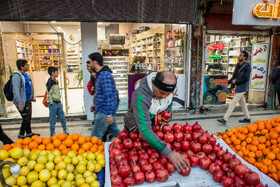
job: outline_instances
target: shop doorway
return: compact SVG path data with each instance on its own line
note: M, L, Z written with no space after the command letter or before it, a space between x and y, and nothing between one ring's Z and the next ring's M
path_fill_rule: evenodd
M3 43L6 80L14 71L18 71L16 64L16 59L27 59L30 69L28 73L31 77L33 83L34 91L34 96L37 102L33 102L33 117L45 117L49 116L49 112L47 108L42 104L42 101L46 91L46 83L49 77L47 70L49 66L53 66L59 68L59 75L58 79L61 92L61 101L62 101L65 113L68 114L69 112L69 100L71 104L71 102L76 101L75 105L77 105L77 100L70 97L74 97L72 91L69 91L69 79L66 75L67 68L65 60L64 33L21 33L6 32L2 33ZM13 103L6 101L4 110L9 117L19 117L19 113ZM83 90L81 87L80 91L81 93L76 93L77 95L81 95ZM82 99L80 100L81 104L82 104Z
M231 89L229 85L227 85L228 80L232 77L236 63L237 63L240 52L245 51L249 53L248 61L251 65L252 70L249 85L249 90L245 96L247 104L252 105L264 105L266 90L265 92L267 68L269 63L268 60L270 48L270 39L269 35L260 35L256 34L252 35L249 34L245 35L228 34L224 35L218 34L207 34L204 41L204 62L203 60L204 68L202 98L203 105L210 106L225 105L226 103L230 103L234 95L234 89ZM255 52L258 51L257 48L266 48L262 51L263 55L259 58Z

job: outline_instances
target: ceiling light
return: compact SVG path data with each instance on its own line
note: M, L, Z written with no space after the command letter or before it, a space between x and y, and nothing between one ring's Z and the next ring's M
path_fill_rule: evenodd
M98 31L101 31L103 29L99 28L98 27Z
M99 25L100 25L104 24L101 22L96 23Z
M224 42L229 43L231 40L231 38L227 37L225 37L224 40Z
M79 33L81 30L82 29L78 29Z
M62 30L62 29L59 25L57 28L58 30Z
M181 24L180 27L185 27L186 25L185 24Z
M56 21L51 21L51 23L56 23Z

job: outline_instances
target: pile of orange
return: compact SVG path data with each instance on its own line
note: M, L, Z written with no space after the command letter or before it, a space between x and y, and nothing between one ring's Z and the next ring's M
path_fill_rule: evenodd
M215 135L223 139L236 153L242 157L248 162L252 164L258 168L258 169L272 178L276 181L280 181L280 117L276 117L268 120L257 120L252 124L241 127L237 126L236 128L225 131L221 133L215 133Z
M37 151L38 150L48 150L52 151L56 150L60 150L63 155L65 155L71 150L80 155L86 152L94 152L92 153L98 152L104 154L104 142L103 142L95 136L91 138L89 137L91 136L86 136L84 137L78 134L71 134L67 136L65 133L62 133L58 135L54 135L50 138L46 138L40 137L36 135L32 136L31 138L19 139L14 143L9 145L9 144L3 145L2 149L7 151L13 148L18 147L24 149L29 149L33 152Z

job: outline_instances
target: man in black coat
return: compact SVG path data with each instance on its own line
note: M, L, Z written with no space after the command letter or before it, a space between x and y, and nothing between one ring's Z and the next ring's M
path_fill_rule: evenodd
M271 79L272 81L275 85L275 90L277 94L278 100L278 104L280 104L280 65L278 65L278 66L274 68L271 75Z
M235 91L235 95L233 99L228 108L226 113L222 119L218 119L218 123L219 122L225 125L227 121L232 113L235 107L238 102L241 107L245 117L243 120L239 120L240 123L250 123L251 121L246 102L244 95L248 90L249 81L250 79L251 67L250 63L246 61L248 58L248 54L246 51L242 51L239 56L238 58L238 62L235 67L235 69L232 77L228 82L228 84L231 84L231 88L236 87Z

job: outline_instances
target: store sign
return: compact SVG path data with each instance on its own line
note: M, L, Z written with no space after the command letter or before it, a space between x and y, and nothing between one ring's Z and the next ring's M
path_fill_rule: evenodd
M269 52L269 43L253 43L252 51L251 64L252 72L251 70L250 89L261 91L264 91L265 89L266 76L268 56Z
M245 0L234 0L233 9L233 13L232 24L239 25L256 25L261 26L259 25L268 26L280 26L280 0L249 0L243 1Z

